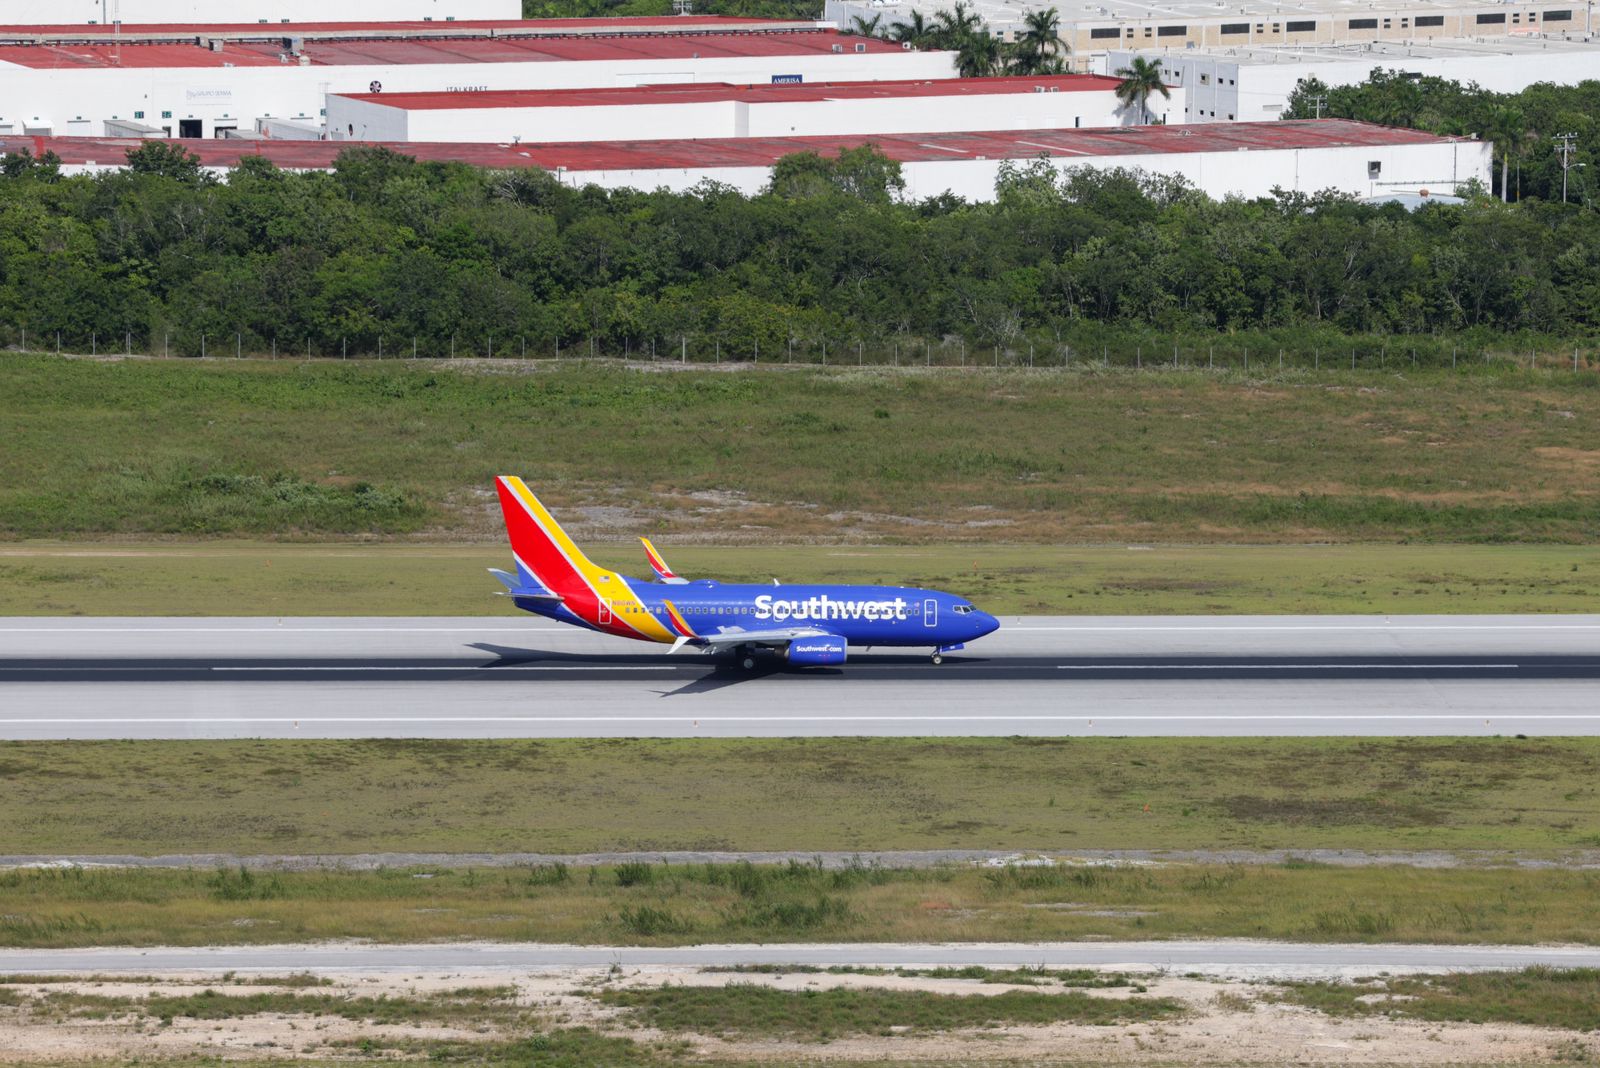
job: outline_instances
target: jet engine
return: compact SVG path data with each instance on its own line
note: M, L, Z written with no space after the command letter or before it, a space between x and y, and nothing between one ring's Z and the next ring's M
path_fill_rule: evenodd
M790 664L802 666L814 666L837 665L845 663L847 655L847 644L844 638L832 635L796 639L790 642L787 649L787 659Z

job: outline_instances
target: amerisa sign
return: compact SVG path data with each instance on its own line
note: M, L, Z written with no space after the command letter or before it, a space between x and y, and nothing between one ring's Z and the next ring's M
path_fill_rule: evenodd
M798 84L803 82L803 75L799 74L776 74L771 77L771 84Z

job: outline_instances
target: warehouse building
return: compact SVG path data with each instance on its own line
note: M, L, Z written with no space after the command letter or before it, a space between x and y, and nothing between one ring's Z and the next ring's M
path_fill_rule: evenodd
M469 20L521 18L520 0L49 0L49 4L31 0L0 0L0 25L55 24L89 24L110 25L118 21L131 24L243 22L290 22L313 21L384 22L398 19Z
M1105 73L1126 67L1133 57L1159 58L1169 83L1185 88L1186 102L1174 121L1189 122L1249 121L1276 118L1286 109L1289 97L1301 79L1317 78L1330 87L1364 82L1378 68L1411 77L1434 76L1478 85L1494 92L1513 93L1539 82L1574 84L1586 79L1600 79L1600 41L1543 36L1293 48L1274 47L1108 53L1099 65Z
M988 29L1005 41L1014 41L1025 31L1024 18L1029 12L1054 6L1060 17L1062 39L1076 58L1103 51L1155 48L1181 49L1238 46L1331 44L1416 41L1436 38L1509 37L1535 32L1582 36L1594 32L1592 3L1563 0L1538 3L1521 0L1412 0L1400 3L1365 0L1175 0L1157 6L1134 0L1091 0L1087 2L1040 0L968 0L968 5ZM880 32L908 19L914 9L930 20L953 5L946 0L826 0L825 17L845 27L877 18Z
M764 137L1124 126L1139 121L1138 111L1124 106L1116 95L1118 79L1085 75L1058 76L807 84L719 85L669 85L629 88L461 93L331 95L328 99L328 128L333 139L393 141L548 142ZM1169 112L1182 115L1182 90L1168 100L1157 98L1150 107L1159 122Z
M902 164L907 198L922 199L948 193L973 201L991 200L1002 163L1047 160L1059 172L1078 167L1134 169L1182 177L1213 198L1270 196L1275 189L1308 194L1328 190L1366 198L1403 194L1447 194L1471 180L1488 183L1492 152L1489 143L1344 120L1327 119L1204 126L1145 126L1112 128L823 137L756 137L737 139L537 144L397 144L390 147L423 159L456 160L492 168L540 167L569 184L622 188L689 190L708 180L754 194L769 182L773 165L784 156L807 151L830 153L868 143ZM187 143L207 166L222 172L255 153L289 169L326 169L348 145L331 142L264 142L211 141ZM126 151L141 144L137 139L0 137L0 152L56 152L68 172L95 172L124 166Z
M442 92L607 87L679 82L756 83L948 78L955 73L951 53L913 51L885 42L850 37L809 23L668 17L659 19L565 20L535 22L248 25L185 27L134 26L30 32L25 27L0 27L0 134L214 137L258 135L315 138L323 135L325 99L329 93Z

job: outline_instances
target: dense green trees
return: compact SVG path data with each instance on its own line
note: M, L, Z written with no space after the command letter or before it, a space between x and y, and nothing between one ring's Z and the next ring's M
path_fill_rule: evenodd
M369 353L440 352L531 351L644 348L776 354L790 344L839 347L958 336L987 347L1115 324L1183 332L1313 326L1352 332L1420 334L1469 328L1585 335L1600 329L1600 212L1532 200L1506 206L1487 198L1410 213L1329 196L1215 203L1174 180L1077 170L1063 178L1044 160L1004 165L995 204L971 205L951 197L904 203L899 166L870 149L783 160L769 193L751 199L710 183L691 194L568 188L543 171L488 172L365 148L345 152L332 173L288 174L254 158L219 182L166 146L143 146L130 170L93 177L62 177L54 166L10 156L0 161L0 343L63 333L65 345L145 346L197 353L203 333L214 351L263 350Z
M1567 133L1575 135L1575 150L1568 162L1571 200L1592 205L1600 191L1600 103L1600 81L1592 80L1573 85L1538 83L1516 94L1499 94L1451 80L1375 70L1364 83L1331 88L1317 79L1303 79L1291 97L1284 118L1317 118L1317 98L1326 100L1321 115L1414 127L1451 135L1473 135L1494 142L1499 170L1498 190L1503 200L1515 200L1524 195L1549 200L1560 200L1562 171L1554 137Z

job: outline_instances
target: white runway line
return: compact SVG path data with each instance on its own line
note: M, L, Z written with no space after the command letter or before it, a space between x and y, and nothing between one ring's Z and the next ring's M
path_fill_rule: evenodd
M1358 663L1352 664L1181 664L1160 665L1105 663L1085 665L1057 665L1057 670L1076 671L1179 671L1191 670L1222 671L1256 670L1265 671L1288 670L1343 671L1364 670L1469 670L1518 669L1521 665L1514 663L1458 664Z
M509 716L454 715L439 719L420 716L386 716L336 717L309 715L294 717L176 717L2 718L0 725L121 724L363 724L384 723L425 724L436 723L649 723L654 724L693 723L844 723L1039 722L1084 724L1139 721L1158 722L1327 722L1327 714L1293 715L1130 714L1060 715L1006 714L994 715L795 715L725 716L685 713L672 715L544 716L533 715ZM1365 722L1469 721L1505 723L1527 721L1572 720L1600 722L1600 713L1506 713L1489 717L1470 713L1396 713L1392 714L1339 714L1338 719Z

